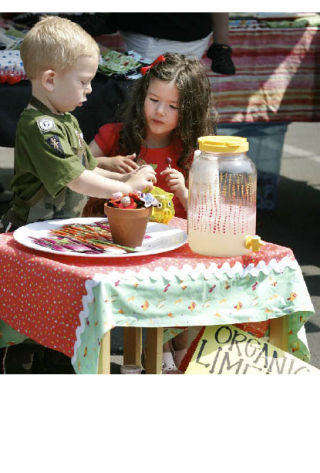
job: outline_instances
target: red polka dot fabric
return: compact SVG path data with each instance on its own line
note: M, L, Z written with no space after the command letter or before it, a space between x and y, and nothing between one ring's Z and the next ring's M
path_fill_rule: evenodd
M291 249L268 243L259 252L240 257L224 258L215 258L198 255L192 252L187 244L170 252L139 257L99 258L91 258L56 255L30 249L21 245L14 240L12 234L0 234L0 263L2 276L0 290L0 319L15 329L41 344L64 353L68 356L73 357L76 335L76 330L80 323L79 315L83 308L82 298L86 295L85 281L93 278L95 273L107 274L112 271L124 272L129 269L133 271L140 271L143 267L153 272L160 268L167 270L172 266L180 270L186 265L193 267L201 263L207 268L213 263L220 267L227 262L231 267L238 261L245 267L250 264L257 265L261 260L268 264L271 259L278 261L285 257L295 260ZM169 223L185 230L186 226L186 220L175 218Z

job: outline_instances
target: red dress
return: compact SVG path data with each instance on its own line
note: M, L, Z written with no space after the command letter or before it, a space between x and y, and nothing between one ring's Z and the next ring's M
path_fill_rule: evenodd
M167 168L167 158L170 157L172 159L171 166L182 172L186 179L186 172L180 168L177 164L179 158L182 150L182 146L180 140L175 136L169 146L161 148L148 148L143 145L137 158L137 163L142 164L146 163L151 165L155 168L157 176L157 181L156 186L161 188L168 192L171 192L166 182L165 177L160 175L161 171ZM111 157L119 154L119 135L122 128L122 123L111 123L102 126L94 138L96 143L107 157ZM175 211L175 217L188 218L186 213L178 198L174 197L173 200Z

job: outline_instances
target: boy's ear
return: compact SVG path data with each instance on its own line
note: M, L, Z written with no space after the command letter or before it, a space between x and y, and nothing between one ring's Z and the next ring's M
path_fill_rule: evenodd
M45 70L42 74L41 78L41 82L42 86L48 90L48 91L52 91L54 87L54 82L55 76L56 74L54 70L48 69L50 70Z

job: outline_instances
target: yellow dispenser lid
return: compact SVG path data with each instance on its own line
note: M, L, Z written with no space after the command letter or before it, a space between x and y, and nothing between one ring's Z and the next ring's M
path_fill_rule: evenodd
M218 135L216 136L206 136L198 138L199 149L202 151L216 152L227 153L239 153L248 151L249 145L247 138L235 136L226 136Z

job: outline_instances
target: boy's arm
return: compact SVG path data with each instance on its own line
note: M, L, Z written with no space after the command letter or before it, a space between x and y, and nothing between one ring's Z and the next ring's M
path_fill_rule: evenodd
M123 181L124 175L119 173L106 170L99 167L96 167L93 171L98 174L102 175L104 177L117 180Z
M112 194L116 192L129 193L138 190L142 191L147 188L151 190L156 179L154 170L150 166L146 166L139 169L136 173L132 174L126 182L122 182L117 180L104 177L100 174L96 172L88 170L84 170L80 175L66 186L75 192L93 197L102 198L109 198Z
M103 176L94 171L84 170L80 175L80 176L70 182L67 186L73 191L77 192L77 193L99 198L108 198L114 193L119 191L125 193L131 192L130 186L128 184L119 182L118 180L114 180Z

